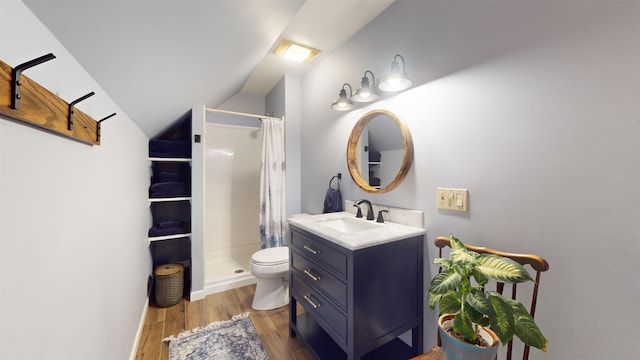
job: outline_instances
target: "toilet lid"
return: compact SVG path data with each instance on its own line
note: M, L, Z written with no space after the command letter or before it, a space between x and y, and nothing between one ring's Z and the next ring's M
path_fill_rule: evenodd
M282 247L277 247L264 249L257 252L253 254L251 258L253 263L259 265L277 265L288 262L289 258L289 251L288 247L284 246Z

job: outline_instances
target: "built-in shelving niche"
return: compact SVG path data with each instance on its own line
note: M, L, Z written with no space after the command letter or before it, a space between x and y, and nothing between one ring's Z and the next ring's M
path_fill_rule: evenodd
M173 124L151 140L150 144L154 139L161 140L179 140L188 144L188 154L159 156L152 154L150 145L149 157L151 174L151 185L155 184L154 177L162 172L176 174L181 174L176 181L184 183L187 187L187 194L172 195L165 197L152 197L151 187L148 192L151 213L154 224L179 221L182 225L181 231L155 236L149 235L148 239L152 260L152 275L157 266L172 263L179 263L185 267L183 297L190 298L191 288L191 188L191 114L189 110ZM155 287L155 277L150 288Z

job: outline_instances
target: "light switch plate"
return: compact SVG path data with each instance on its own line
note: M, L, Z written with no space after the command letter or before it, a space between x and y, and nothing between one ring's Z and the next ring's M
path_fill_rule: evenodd
M468 211L468 189L441 188L437 188L437 197L436 201L437 208L442 209L453 210L465 212Z

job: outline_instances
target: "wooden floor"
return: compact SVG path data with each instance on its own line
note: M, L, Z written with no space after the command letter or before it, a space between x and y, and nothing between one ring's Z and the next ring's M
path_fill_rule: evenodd
M289 315L289 306L269 311L257 311L250 308L255 288L255 284L210 295L204 299L191 302L183 299L176 305L166 308L160 308L153 305L149 307L137 352L136 359L146 359L161 360L168 359L168 343L162 342L163 338L177 334L183 331L205 326L211 322L229 320L235 315L247 312L255 327L262 343L271 360L314 360L311 354L299 338L290 338L288 329ZM304 309L299 308L299 314Z

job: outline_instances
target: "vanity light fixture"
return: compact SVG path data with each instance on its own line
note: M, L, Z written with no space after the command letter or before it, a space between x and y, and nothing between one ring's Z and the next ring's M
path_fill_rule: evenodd
M346 111L350 110L354 108L354 104L351 99L352 95L352 89L349 83L344 83L339 93L339 98L332 103L331 108L338 111ZM347 85L350 91L348 98L347 96L345 88Z
M361 103L367 102L371 102L376 100L380 97L375 90L375 79L374 75L371 71L367 70L364 75L361 81L361 88L356 91L351 98L353 101ZM373 87L370 84L367 74L370 74L372 79Z
M283 56L288 59L301 63L304 62L308 63L312 61L320 52L320 50L316 49L303 45L294 42L289 40L283 39L277 47L274 52L277 55Z
M408 77L406 71L404 58L398 54L394 56L394 60L391 65L391 72L383 78L379 85L379 89L386 92L394 92L404 90L410 87L412 83ZM398 58L402 60L402 68L400 68L400 64L397 60Z

